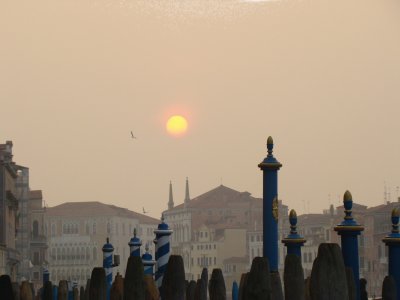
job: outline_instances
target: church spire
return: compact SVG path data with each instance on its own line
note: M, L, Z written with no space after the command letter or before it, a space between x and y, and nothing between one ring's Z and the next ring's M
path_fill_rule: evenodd
M189 186L188 177L186 177L186 184L185 197L184 201L185 207L190 201L189 190Z
M169 210L173 208L174 207L173 196L172 187L172 183L170 180L169 193L169 197L168 208Z

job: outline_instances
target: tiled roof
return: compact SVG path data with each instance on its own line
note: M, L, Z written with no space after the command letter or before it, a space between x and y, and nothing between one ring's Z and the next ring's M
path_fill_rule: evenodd
M195 198L191 199L186 208L222 208L227 207L229 201L229 205L230 205L236 202L239 205L244 202L261 200L251 196L250 192L240 192L222 185L221 185ZM172 209L167 211L177 210L185 208L183 203L176 206Z
M122 217L135 218L139 220L139 222L147 224L156 224L160 223L160 220L129 210L125 208L118 207L114 205L105 204L97 201L91 202L67 202L57 206L53 207L48 207L46 214L50 216L76 216L80 217L91 216L118 216Z

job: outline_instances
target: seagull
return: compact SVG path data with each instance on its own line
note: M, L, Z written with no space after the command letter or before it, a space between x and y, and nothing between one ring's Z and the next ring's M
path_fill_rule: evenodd
M136 139L138 138L134 136L132 130L131 133L132 139Z
M143 214L149 213L147 212L149 211L145 211L144 207L142 208L143 210Z

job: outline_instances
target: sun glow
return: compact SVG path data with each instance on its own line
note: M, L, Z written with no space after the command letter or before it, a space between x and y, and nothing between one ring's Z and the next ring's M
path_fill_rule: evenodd
M167 132L172 135L178 137L184 135L186 132L188 127L188 123L184 116L178 115L174 115L169 118L166 125Z

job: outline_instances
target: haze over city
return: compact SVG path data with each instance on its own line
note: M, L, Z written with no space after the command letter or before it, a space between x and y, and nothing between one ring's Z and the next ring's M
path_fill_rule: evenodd
M30 186L42 190L47 206L76 201L99 201L139 211L144 207L156 219L167 208L169 181L173 184L175 204L183 203L186 176L189 180L191 198L222 184L240 191L247 191L260 198L262 194L262 173L257 166L266 155L266 139L271 134L275 143L274 154L283 165L279 173L279 196L285 204L301 213L307 211L319 212L330 204L339 205L346 189L351 190L355 202L370 206L383 203L385 183L392 202L397 198L400 184L399 132L398 117L400 110L400 3L395 0L313 1L99 1L60 1L10 2L0 4L0 55L1 143L12 139L14 160L30 168ZM187 131L178 137L168 133L165 125L172 115L184 115L188 124Z

